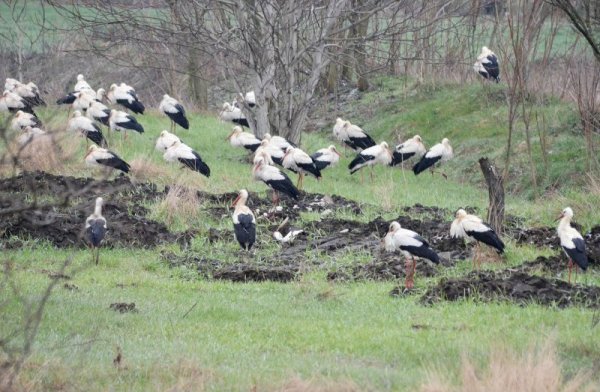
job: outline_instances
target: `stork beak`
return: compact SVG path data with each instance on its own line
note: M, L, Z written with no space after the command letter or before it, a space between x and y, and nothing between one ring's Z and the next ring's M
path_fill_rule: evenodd
M234 207L237 203L241 197L241 195L238 195L238 196L232 203L230 207Z
M226 141L230 140L230 139L233 135L235 132L234 130L233 132L231 132L225 140Z
M558 221L564 217L564 213L561 213L555 220L555 222Z
M336 150L338 149L334 149L333 152L339 156L337 157L342 157L342 155Z

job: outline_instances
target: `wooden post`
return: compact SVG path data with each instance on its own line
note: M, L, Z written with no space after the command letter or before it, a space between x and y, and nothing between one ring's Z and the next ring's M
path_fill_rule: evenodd
M499 236L502 233L505 207L504 200L504 193L503 178L493 163L490 162L488 158L480 158L479 161L480 167L486 181L488 187L489 201L487 220L490 225Z

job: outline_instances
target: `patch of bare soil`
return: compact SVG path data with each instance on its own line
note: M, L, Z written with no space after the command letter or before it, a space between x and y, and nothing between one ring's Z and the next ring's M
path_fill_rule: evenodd
M138 309L136 308L136 304L132 302L133 303L114 303L110 304L109 308L117 312L122 313L137 313Z
M506 269L509 271L529 273L535 273L537 272L545 274L555 275L566 271L568 267L568 259L562 252L558 255L547 257L541 256L532 261L526 262L518 266ZM597 269L597 264L590 264L587 271Z
M571 306L582 306L590 308L600 308L600 287L592 286L573 285L559 279L550 279L521 272L514 272L506 270L501 272L485 271L473 272L464 277L440 280L438 284L428 290L422 297L420 301L425 304L430 304L442 301L454 301L466 298L471 298L483 301L506 300L524 305L531 303L535 303L548 306L566 307Z

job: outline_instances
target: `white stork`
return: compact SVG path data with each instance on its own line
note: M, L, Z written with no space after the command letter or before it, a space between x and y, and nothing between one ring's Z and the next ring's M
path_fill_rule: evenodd
M311 157L317 169L321 170L321 171L330 166L334 166L338 163L340 158L340 154L334 145L330 145L329 147L320 149L310 156Z
M162 130L158 138L155 145L155 149L163 153L171 146L177 142L181 142L181 141L176 135L172 134L165 130Z
M141 134L144 130L143 126L131 115L130 115L125 112L113 109L112 108L109 120L109 126L110 130L117 131L121 132L122 130L125 134L125 139L127 136L127 130L133 130Z
M23 128L21 135L18 135L17 142L20 146L24 146L34 141L32 140L41 136L48 135L45 131L41 129L36 127L27 126Z
M232 217L233 221L235 238L239 243L243 250L250 251L256 239L256 220L254 214L246 204L248 199L248 193L246 189L241 189L238 196L230 206L235 207Z
M244 97L244 101L248 106L252 108L256 106L256 96L254 92L255 91L250 91L246 93Z
M99 100L93 100L90 104L86 111L86 116L91 119L99 122L103 124L108 127L109 125L109 121L111 110Z
M245 127L249 127L249 123L240 108L234 106L227 102L225 102L219 115L219 118L224 121L230 121L238 125Z
M93 120L83 116L80 111L74 111L72 116L68 123L68 131L73 132L79 132L83 136L100 146L106 146L106 142L100 129L97 124L95 124Z
M392 160L392 155L386 142L382 142L379 144L362 150L351 162L348 167L351 175L363 167L367 166L371 167L376 164L381 164L388 166ZM373 178L371 169L371 179Z
M85 229L86 239L90 246L92 252L92 256L95 263L97 265L99 261L99 247L104 238L107 231L107 221L102 215L103 198L99 197L96 199L94 212L85 220Z
M351 148L356 151L360 151L376 145L375 141L361 128L359 126L352 124L348 121L343 121L343 124L339 125L338 121L336 119L336 126L334 126L334 134L337 126L337 137L347 145Z
M99 147L93 143L89 148L87 153L85 157L86 164L90 166L101 167L107 167L116 169L120 170L125 173L128 173L130 169L130 165L113 152L108 150L104 148Z
M41 127L42 125L41 121L33 114L24 112L20 110L18 110L15 115L11 121L11 129L18 131L23 129L28 126L33 127Z
M145 107L141 101L140 102L134 88L122 82L120 85L113 84L111 85L107 94L107 97L110 102L118 104L128 109L137 114L144 114Z
M92 88L87 82L82 74L78 74L76 80L77 78L77 81L74 87L73 91L76 92L80 92L86 90L93 90Z
M167 94L164 94L162 99L159 105L159 110L171 119L171 129L174 133L175 129L175 124L176 124L187 130L189 128L189 124L184 107L178 101Z
M31 107L36 106L45 106L46 104L42 98L40 94L39 89L35 83L31 82L24 84L19 81L15 79L7 78L5 84L5 88L23 98Z
M268 133L267 133L263 136L263 140L268 140L270 144L281 149L281 150L285 152L289 147L297 147L297 145L280 136L273 136Z
M425 258L436 264L440 263L439 257L435 251L431 249L427 241L414 231L402 228L398 222L394 221L389 225L389 230L384 239L385 249L389 252L393 252L400 249L405 257L406 275L405 285L406 289L412 289L414 286L414 276L416 269L416 262L414 257ZM412 262L408 261L411 256Z
M7 111L12 113L16 112L20 110L28 113L35 114L29 102L20 96L15 93L5 90L0 98L0 112Z
M413 157L421 158L427 151L425 146L422 141L422 138L418 135L416 135L411 138L396 146L395 150L393 152L393 156L391 166L397 165Z
M261 144L261 140L257 138L254 134L248 132L244 132L240 126L234 126L232 133L225 139L230 141L231 146L236 147L242 147L250 151L255 152Z
M299 195L299 192L287 175L277 168L268 164L263 156L256 159L253 169L253 176L255 180L264 182L267 185L274 190L273 197L273 201L276 205L279 200L278 192L283 193L294 199L298 199Z
M495 53L490 50L485 46L483 46L481 52L478 57L473 67L474 71L481 75L484 78L488 80L495 80L497 84L500 82L499 71L499 65L497 57Z
M173 162L178 161L186 167L192 170L200 173L207 177L210 177L210 168L202 159L199 154L190 147L180 141L176 141L164 151L163 158L168 162Z
M588 260L586 254L586 248L584 240L580 233L575 228L571 227L571 222L573 215L573 211L570 207L566 207L556 220L560 222L557 228L557 233L560 239L561 246L569 259L568 267L569 269L568 279L570 284L571 278L571 272L575 262L576 273L579 266L584 271L586 271L588 266Z
M442 163L447 161L453 158L453 150L447 138L444 138L441 143L439 143L430 148L421 159L420 161L413 166L413 171L415 175L417 175L431 167L432 173L434 173L433 166L438 162ZM447 177L443 172L442 174L446 179Z
M263 139L260 145L255 152L254 157L254 163L256 164L259 157L264 157L267 164L271 165L276 164L282 166L283 164L283 158L286 153L279 148L269 143L269 140Z
M298 174L298 180L296 186L301 190L303 186L303 180L305 173L309 173L314 176L317 180L321 180L321 174L319 169L318 169L310 156L299 148L293 147L288 147L283 158L283 167L288 169Z
M483 222L479 217L469 214L463 209L459 209L455 215L455 220L451 223L450 233L453 238L462 238L471 237L477 241L477 245L475 257L473 259L474 266L480 267L481 264L479 258L479 243L481 242L495 249L499 254L503 254L505 245L492 228L485 224Z

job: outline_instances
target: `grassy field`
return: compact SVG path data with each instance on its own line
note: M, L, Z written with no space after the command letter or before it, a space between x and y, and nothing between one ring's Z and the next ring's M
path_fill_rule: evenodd
M46 270L55 270L66 258L73 258L69 271L71 289L60 284L49 303L32 356L22 378L24 385L35 390L252 390L279 390L299 383L306 390L312 385L335 390L404 390L420 388L431 373L439 372L458 382L463 354L480 366L488 364L491 350L503 345L521 354L549 340L555 342L564 376L568 378L581 371L590 371L594 381L599 382L600 341L594 311L580 308L561 309L534 305L522 307L502 302L482 303L471 300L425 306L418 303L419 294L396 299L387 294L396 284L374 282L332 283L325 279L326 270L362 261L363 255L350 253L338 258L327 258L292 283L255 283L237 284L203 279L194 271L168 267L160 256L161 251L182 252L173 244L150 250L116 248L103 250L99 267L90 266L88 251L60 250L31 238L21 250L2 250L2 256L15 266L16 281L30 299L35 299L48 281ZM362 125L378 139L392 142L419 132L429 146L448 136L455 147L456 159L445 166L450 180L427 174L415 177L410 170L376 168L374 182L357 174L349 176L346 166L353 155L348 151L338 167L325 171L323 181L305 180L306 191L340 195L366 204L360 220L397 217L402 207L419 203L453 210L470 205L484 213L488 197L476 161L483 154L499 160L503 153L505 107L496 101L497 106L488 104L501 89L482 90L481 86L410 88L383 78L376 89L348 108L348 119ZM133 165L133 179L165 185L176 183L213 193L230 192L244 188L261 193L266 186L253 181L245 152L223 141L232 127L206 115L191 116L191 131L179 131L179 136L200 153L213 170L209 179L167 163L153 148L157 135L169 125L166 118L153 113L138 118L147 130L143 135L132 134L125 143L113 134L112 149ZM600 194L591 192L584 178L576 178L538 200L532 198L525 180L515 174L509 186L508 213L524 218L526 225L554 225L553 218L565 205L571 205L585 230L598 223ZM549 135L555 155L547 170L548 184L570 177L581 165L582 147L572 129L574 114L568 106L556 101L543 108L551 125ZM216 219L201 204L189 213L170 216L168 207L161 202L147 205L153 218L166 222L173 231L194 228L205 234L210 228L231 229L230 218ZM79 176L98 175L84 166L85 140L68 136L61 142L68 157L53 172ZM190 251L225 262L239 261L238 245L228 241L210 245L203 234L193 240ZM20 326L22 304L3 290L7 321L0 324L0 334ZM509 241L506 264L514 265L550 251L518 246ZM417 275L416 286L420 292L441 278L462 275L471 269L471 260L465 260L437 277L425 279ZM302 147L310 152L332 143L330 127L303 136ZM40 115L56 132L65 128L66 110L50 109ZM259 261L279 248L260 225L262 231L255 259ZM108 308L114 302L135 302L138 313L120 314ZM600 276L590 273L582 282L599 285ZM112 363L119 350L123 354L120 364ZM303 214L303 220L316 220L319 215ZM335 217L348 217L346 211L337 211ZM486 268L497 269L506 267L490 263ZM526 160L520 152L516 167ZM308 255L309 262L321 255Z

